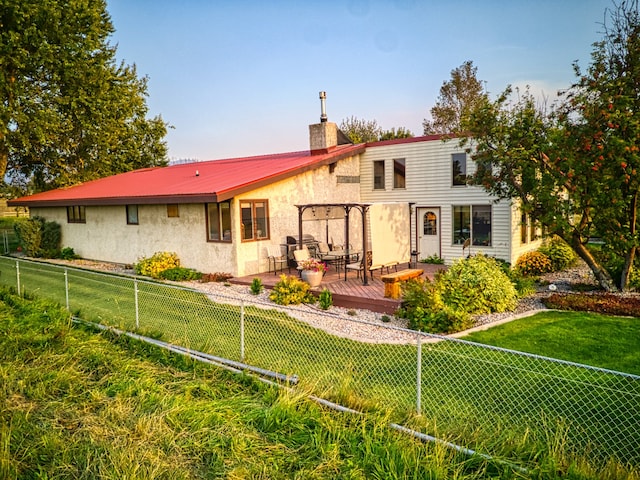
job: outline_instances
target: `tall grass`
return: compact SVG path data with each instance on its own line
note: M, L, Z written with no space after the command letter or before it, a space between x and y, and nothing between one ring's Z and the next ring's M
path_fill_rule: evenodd
M133 341L73 327L67 313L49 302L29 302L0 291L0 458L0 478L88 478L182 479L193 478L371 478L398 479L449 478L472 479L496 475L509 478L512 470L479 458L469 458L437 445L426 445L386 428L387 418L335 413L305 400L307 393L279 390L165 353Z

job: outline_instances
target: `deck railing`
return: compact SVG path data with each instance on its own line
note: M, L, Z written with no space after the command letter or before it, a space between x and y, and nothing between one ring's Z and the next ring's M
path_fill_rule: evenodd
M307 307L283 307L260 301L247 302L230 295L208 295L203 292L131 276L116 275L0 256L0 283L31 295L47 298L62 304L79 319L151 337L189 350L202 352L255 370L275 372L281 378L293 378L318 397L357 409L387 409L392 421L401 421L417 431L524 465L545 449L567 456L579 455L603 463L612 458L629 465L640 466L640 377L380 324L373 324ZM354 331L367 331L370 341L358 341ZM376 343L382 336L395 338L394 343ZM337 322L341 334L330 333Z

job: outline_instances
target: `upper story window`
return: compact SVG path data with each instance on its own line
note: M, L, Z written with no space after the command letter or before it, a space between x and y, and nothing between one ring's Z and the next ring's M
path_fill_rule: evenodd
M219 203L212 203L206 204L207 224L207 240L212 241L231 242L231 213L230 202L221 202Z
M139 223L138 210L138 206L136 205L127 205L126 208L126 212L127 224L130 225L138 225Z
M406 171L406 163L405 159L394 159L394 189L405 189Z
M241 237L243 241L251 241L269 239L268 201L264 200L243 200L240 202L241 222Z
M373 161L374 179L374 190L385 190L385 164L384 160Z
M85 206L67 206L67 219L68 223L86 223L86 219Z
M453 153L452 156L452 186L461 186L467 184L467 172L466 157L466 153Z
M167 204L167 216L170 217L179 217L179 209L178 204Z

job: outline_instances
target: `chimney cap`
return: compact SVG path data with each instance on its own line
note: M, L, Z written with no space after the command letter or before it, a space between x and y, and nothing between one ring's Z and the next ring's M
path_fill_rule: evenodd
M321 115L320 120L322 123L327 122L326 106L325 101L326 103L326 93L325 91L321 91L319 92L319 96L321 103Z

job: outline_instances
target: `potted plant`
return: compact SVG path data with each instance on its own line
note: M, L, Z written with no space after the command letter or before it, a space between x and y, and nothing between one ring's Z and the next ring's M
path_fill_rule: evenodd
M324 274L327 270L326 264L314 258L308 258L310 259L304 260L300 263L301 273L302 279L306 282L312 287L316 287L320 285L322 278Z

